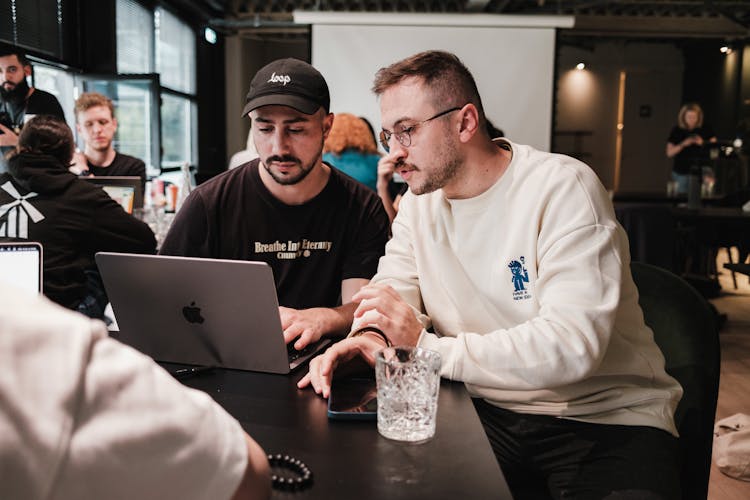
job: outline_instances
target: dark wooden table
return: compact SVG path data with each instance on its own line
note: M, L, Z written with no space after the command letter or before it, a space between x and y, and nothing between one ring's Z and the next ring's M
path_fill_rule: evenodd
M696 280L693 284L707 296L715 296L719 291L715 258L718 249L735 246L740 249L740 257L743 261L750 248L750 214L737 207L703 206L696 209L657 203L616 202L614 207L617 218L628 234L632 261L645 262L662 267L684 276L689 275Z
M412 445L392 441L379 436L375 421L332 421L328 419L326 401L309 390L297 390L296 382L306 370L287 376L218 369L186 380L185 384L208 393L242 424L243 428L269 453L285 453L300 459L308 465L314 474L314 485L308 490L295 493L274 493L274 498L383 500L388 499L511 499L509 491L464 384L443 381L439 397L436 436L425 444Z

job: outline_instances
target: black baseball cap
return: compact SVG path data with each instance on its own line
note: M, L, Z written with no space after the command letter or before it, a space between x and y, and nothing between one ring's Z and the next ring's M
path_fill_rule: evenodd
M251 81L250 88L246 96L246 103L242 112L242 116L259 107L269 105L282 105L291 107L305 114L314 114L321 107L328 113L330 105L330 98L328 86L321 73L308 63L292 58L275 60L259 70Z

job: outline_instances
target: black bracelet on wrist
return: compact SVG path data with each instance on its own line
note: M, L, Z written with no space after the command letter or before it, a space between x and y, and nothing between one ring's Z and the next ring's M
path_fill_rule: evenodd
M288 491L302 490L312 485L313 481L312 471L301 460L293 458L288 455L276 454L268 454L267 457L271 469L285 469L296 474L296 477L292 475L286 476L272 473L271 477L272 487L277 490Z
M391 341L388 338L383 331L378 328L371 326L367 326L357 330L351 334L351 337L354 337L362 335L365 333L373 333L381 337L385 342L387 347L391 347L392 345Z

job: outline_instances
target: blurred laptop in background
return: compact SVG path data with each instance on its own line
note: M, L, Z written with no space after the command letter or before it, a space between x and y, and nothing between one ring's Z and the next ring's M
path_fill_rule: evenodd
M7 284L34 293L42 294L42 245L36 242L1 242L0 247L0 283Z

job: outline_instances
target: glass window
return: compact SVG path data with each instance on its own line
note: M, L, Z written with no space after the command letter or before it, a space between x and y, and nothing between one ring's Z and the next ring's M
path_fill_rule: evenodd
M163 92L161 109L163 153L162 162L162 167L176 167L181 166L183 162L196 163L196 126L196 108L194 103L186 98L169 94Z
M58 100L64 112L67 123L73 128L75 123L73 112L74 104L74 78L72 74L60 69L35 62L33 65L33 86L53 94Z
M192 29L174 15L162 8L156 8L154 16L154 22L156 37L156 70L160 75L162 85L171 89L190 94L195 93L196 85L195 81L196 37Z
M151 11L143 7L135 0L117 0L116 7L117 71L121 74L144 74L153 72L154 17Z

